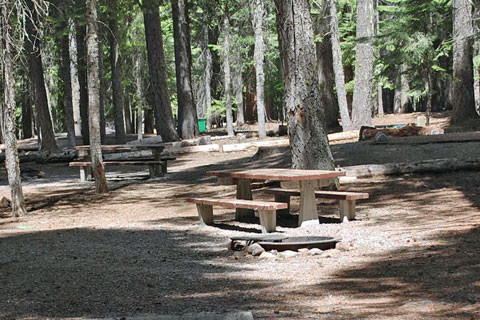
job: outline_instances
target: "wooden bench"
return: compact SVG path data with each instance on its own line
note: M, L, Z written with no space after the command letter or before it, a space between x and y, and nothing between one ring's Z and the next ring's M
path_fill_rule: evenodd
M369 199L369 194L367 193L348 192L340 191L326 191L320 190L315 192L315 198L322 198L339 200L340 215L340 219L342 222L345 216L349 220L353 220L355 217L355 210L356 200L365 199ZM266 193L275 195L275 201L289 204L291 196L300 196L300 191L291 189L276 188L264 189Z
M175 157L162 157L160 161L146 160L129 160L107 161L103 161L104 166L109 166L116 165L114 166L123 165L148 165L149 169L149 174L150 178L154 178L156 176L160 176L167 172L167 162L170 160L175 160ZM70 162L68 166L80 167L80 181L84 182L92 179L90 169L92 165L92 161L79 161L75 162ZM158 166L162 167L161 168L161 175L156 174L156 170L154 169Z
M203 198L188 198L188 202L196 203L199 217L201 222L207 225L213 225L213 206L216 205L227 208L235 209L240 208L258 210L261 225L263 233L272 232L276 231L276 210L289 208L287 203L256 201L252 200L236 199Z

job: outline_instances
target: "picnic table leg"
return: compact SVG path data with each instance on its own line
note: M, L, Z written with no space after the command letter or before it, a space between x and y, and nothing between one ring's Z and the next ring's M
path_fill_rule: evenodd
M290 207L290 197L289 195L285 195L275 194L275 202L287 203L288 204L288 208L287 209L283 209L277 210L277 214L278 212L279 216L281 215L289 215Z
M163 176L162 167L162 165L158 164L154 164L154 173L155 177L159 177ZM154 161L161 161L161 156L162 150L154 149L152 151L154 157Z
M314 181L300 181L300 190L301 194L300 205L299 220L298 222L299 226L313 224L319 224L317 208L315 200Z
M208 225L212 225L213 223L213 205L197 204L197 209L200 220L202 224Z
M85 182L86 180L86 172L85 168L87 167L82 167L84 166L80 167L80 182Z
M252 199L251 184L251 180L249 179L238 179L237 182L237 199L253 200ZM254 216L254 210L250 209L237 208L236 211L235 219L238 221L245 221Z
M262 227L262 233L264 233L275 232L276 228L276 211L274 210L259 210L259 213L260 223Z
M355 209L356 201L354 200L341 200L339 201L340 213L340 221L343 222L345 216L350 221L354 219L355 217Z

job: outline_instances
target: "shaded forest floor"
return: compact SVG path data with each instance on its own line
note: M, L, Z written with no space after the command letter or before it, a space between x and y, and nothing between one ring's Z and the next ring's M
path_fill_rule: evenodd
M370 199L358 203L357 220L347 223L339 223L337 203L322 200L319 207L320 225L294 229L295 218L279 221L278 231L288 235L314 235L340 237L352 247L350 251L328 250L319 256L300 255L293 258L267 261L247 256L235 256L227 247L229 237L260 232L260 225L235 222L233 210L215 209L216 225L199 226L195 206L184 201L187 196L235 195L235 186L217 186L215 179L204 176L207 170L247 167L286 166L289 162L283 154L266 158L253 157L255 150L232 153L202 153L181 155L169 167L171 172L163 178L147 180L148 170L138 172L139 168L112 168L108 175L111 192L107 195L94 195L91 184L78 184L78 168L69 168L66 164L26 165L46 172L46 178L25 180L24 190L31 215L20 219L10 218L0 220L0 318L122 317L130 315L208 312L251 311L258 319L356 319L361 318L400 319L480 319L480 175L475 170L437 174L420 174L362 179L341 186L345 190L370 192ZM480 140L462 143L449 143L377 145L361 142L332 145L332 151L339 165L409 161L450 157L467 158L480 156ZM5 173L0 174L0 196L9 196ZM257 190L253 197L260 199L270 199ZM298 209L298 202L293 202L293 210Z

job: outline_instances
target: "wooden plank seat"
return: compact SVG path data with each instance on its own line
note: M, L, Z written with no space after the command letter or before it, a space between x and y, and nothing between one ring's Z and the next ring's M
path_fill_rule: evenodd
M205 198L187 198L188 202L196 203L199 217L202 224L211 225L213 224L213 205L234 209L238 208L258 210L261 225L263 233L272 232L276 231L276 210L289 208L287 203L273 202L257 201L253 200L235 199Z
M108 166L131 165L148 165L150 178L153 178L158 175L155 174L155 168L159 166L161 167L161 174L167 173L167 164L169 160L175 160L175 157L162 157L159 161L149 160L123 160L107 161L103 161L104 166ZM76 162L70 162L68 166L76 167L80 167L80 181L84 183L87 179L91 180L91 171L90 169L92 165L92 161L78 161Z
M329 191L319 190L315 192L315 197L318 198L332 199L339 200L340 216L340 220L343 221L345 216L349 220L353 220L355 217L355 212L356 200L365 199L370 198L368 193L337 191ZM266 193L275 195L275 202L283 202L289 204L291 196L300 196L300 191L292 189L274 188L264 189Z

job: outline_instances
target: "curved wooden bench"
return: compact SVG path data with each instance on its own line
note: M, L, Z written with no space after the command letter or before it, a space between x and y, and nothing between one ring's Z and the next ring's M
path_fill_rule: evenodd
M345 216L349 220L353 220L355 217L355 210L356 200L365 199L370 198L368 193L337 191L326 191L320 190L315 192L315 198L322 198L339 200L340 214L340 219L342 222ZM283 202L289 204L291 196L300 196L300 191L291 189L273 188L263 190L267 193L275 195L275 201L279 202Z
M234 209L238 208L259 210L258 211L263 233L270 232L274 232L276 228L276 210L288 208L288 204L279 202L268 202L251 200L237 199L202 198L189 198L185 200L188 202L196 203L199 216L201 223L208 225L213 225L213 206L217 205L222 207Z
M129 160L123 161L125 160L111 161L103 161L104 166L121 165L148 165L150 178L154 178L156 176L155 171L156 166L161 166L161 174L166 173L167 171L167 161L177 159L174 157L162 157L160 161L146 160ZM85 169L92 167L92 161L78 161L76 162L70 162L68 166L80 167L80 181L84 183L87 178L90 179L91 173Z

